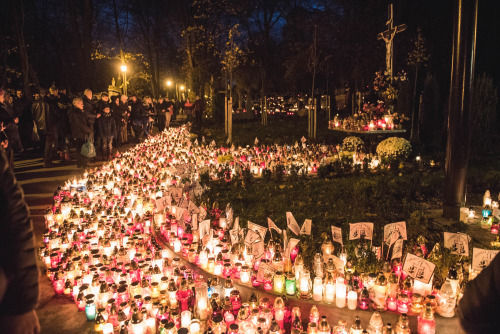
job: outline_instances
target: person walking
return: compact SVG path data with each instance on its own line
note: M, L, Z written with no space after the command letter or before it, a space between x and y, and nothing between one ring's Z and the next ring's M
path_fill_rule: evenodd
M76 146L77 162L77 167L82 168L86 168L88 162L87 157L83 156L81 152L82 147L92 133L92 131L85 113L84 107L84 103L82 98L74 98L73 101L73 107L70 108L69 113L69 118L71 129L72 136L75 141Z
M158 120L158 128L159 132L163 132L165 128L166 124L166 116L167 110L166 103L164 98L160 97L156 105L156 108Z
M0 332L12 334L40 334L40 325L35 310L39 296L39 273L35 255L33 227L23 193L14 175L13 170L5 153L4 148L0 146L0 214L2 218L2 232L0 236L0 285Z
M108 161L112 159L112 146L113 138L116 134L117 129L113 115L110 112L110 106L104 106L101 116L97 122L98 128L98 132L101 139L101 153L102 161Z

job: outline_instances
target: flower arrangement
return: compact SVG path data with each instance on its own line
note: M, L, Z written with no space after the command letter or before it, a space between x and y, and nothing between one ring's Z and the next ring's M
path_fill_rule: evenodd
M407 159L411 151L411 145L408 140L400 137L389 137L378 144L376 151L379 157L386 163L390 163Z
M359 146L364 144L363 140L356 136L351 136L347 137L343 140L342 149L346 151L352 151L350 152L356 151Z

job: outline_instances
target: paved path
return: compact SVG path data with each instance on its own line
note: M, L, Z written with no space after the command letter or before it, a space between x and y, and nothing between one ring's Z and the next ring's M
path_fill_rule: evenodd
M52 204L52 197L55 190L67 180L82 174L83 170L76 167L76 154L73 149L71 153L72 162L64 164L56 160L53 168L44 168L42 156L35 152L29 151L23 154L15 156L15 175L25 194L25 198L29 208L34 227L37 247L42 246L42 235L45 229L44 216L46 211ZM94 324L86 322L84 312L78 312L75 304L64 296L56 296L48 278L45 274L44 265L39 261L40 273L39 281L40 285L40 301L37 311L43 333L51 334L82 333L93 333ZM99 166L102 162L93 162L90 166ZM122 147L119 151L127 149L130 145Z

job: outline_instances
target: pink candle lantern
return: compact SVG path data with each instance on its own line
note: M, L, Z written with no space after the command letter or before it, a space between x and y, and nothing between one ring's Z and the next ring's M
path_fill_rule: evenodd
M396 311L397 309L397 299L392 297L389 297L387 300L387 306L388 310L392 311Z
M299 251L299 247L297 246L293 248L290 252L290 258L293 263L298 255Z
M410 301L408 295L404 294L400 294L398 297L397 304L397 309L399 313L406 314L409 312L409 305Z

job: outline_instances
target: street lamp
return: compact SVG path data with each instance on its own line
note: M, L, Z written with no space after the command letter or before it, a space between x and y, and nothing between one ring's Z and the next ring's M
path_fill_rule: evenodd
M172 81L171 80L167 80L166 82L167 88L166 90L167 96L168 99L169 89L172 85Z
M127 66L125 65L121 65L121 70L123 75L124 91L123 89L124 95L127 95L127 81L126 76Z

